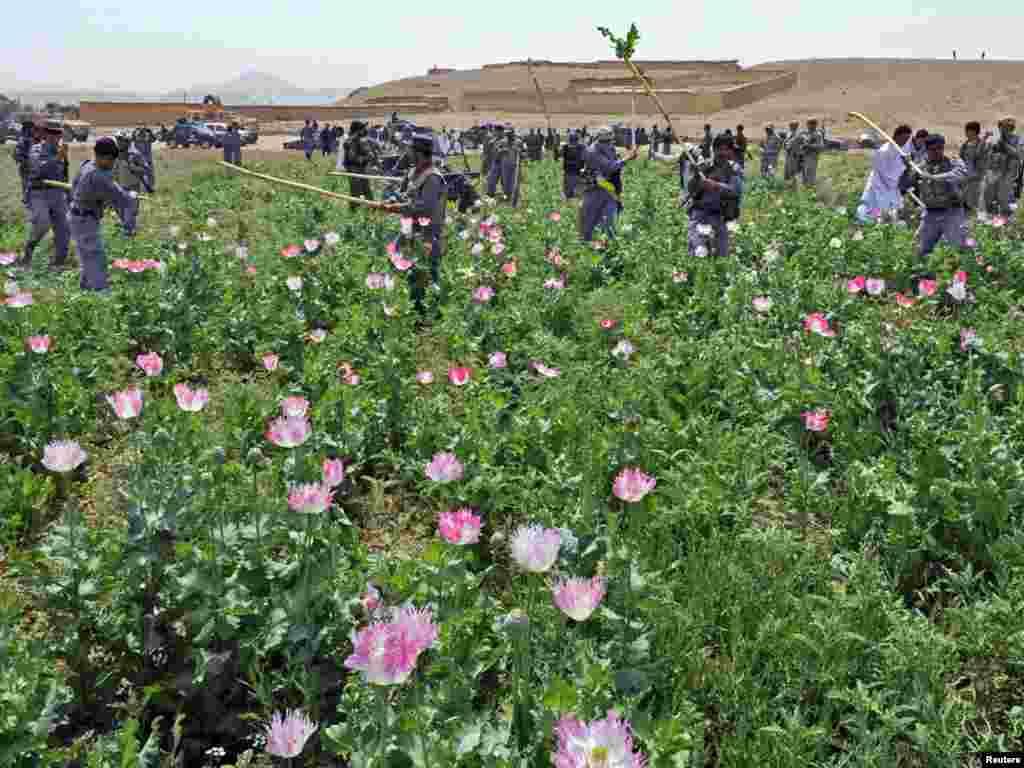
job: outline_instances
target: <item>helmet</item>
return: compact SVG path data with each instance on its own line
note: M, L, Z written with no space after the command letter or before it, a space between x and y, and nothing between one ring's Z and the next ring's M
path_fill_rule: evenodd
M95 144L94 151L97 156L107 156L116 158L119 154L119 149L114 139L108 136L98 138Z

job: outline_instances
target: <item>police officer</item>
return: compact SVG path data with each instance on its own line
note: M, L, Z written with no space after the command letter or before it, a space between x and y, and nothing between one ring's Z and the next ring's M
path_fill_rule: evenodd
M624 160L619 160L615 151L613 130L606 126L597 129L595 140L585 153L585 187L580 216L580 232L583 242L591 242L595 228L600 224L609 238L614 238L615 222L621 207L622 184L621 171L625 163L637 157L637 149L633 148Z
M15 146L13 156L18 169L22 190L22 201L30 215L28 179L29 171L29 156L34 143L34 127L31 119L25 119L22 124L21 133Z
M153 132L147 126L141 125L134 130L133 141L136 147L143 157L147 166L147 173L145 184L147 191L152 192L155 190L155 165L153 157L152 148L156 138Z
M232 123L228 128L227 132L222 139L223 159L225 162L241 166L241 148L242 144L237 123Z
M773 124L768 124L765 128L765 137L761 143L761 176L764 178L770 178L774 177L776 164L783 145L783 140L775 133Z
M982 171L982 154L983 146L979 140L981 129L980 123L972 121L965 125L965 140L959 151L959 156L969 171L969 179L965 188L965 207L968 215L978 210Z
M825 149L824 135L818 128L818 119L811 118L806 121L806 128L803 134L801 166L802 181L805 186L815 186L819 158L820 154Z
M744 133L744 125L737 125L735 137L735 143L736 161L741 168L745 168L745 162L747 155L748 140Z
M985 170L984 181L984 199L983 210L1004 216L1010 216L1012 212L1009 206L1011 201L1015 182L1020 168L1021 160L1019 138L1015 133L1015 119L1007 116L998 122L999 138L986 143L983 150L983 161Z
M714 138L712 134L712 126L709 124L704 124L704 136L700 147L702 156L706 159L711 159L713 152L713 142Z
M300 133L300 137L302 141L305 154L307 160L311 160L313 151L314 151L317 139L317 134L316 130L311 124L310 120L306 119L305 124Z
M64 131L60 121L49 120L43 128L43 142L33 146L29 153L27 182L29 198L28 203L31 215L31 228L22 259L17 264L20 268L30 268L34 249L50 229L54 230L55 253L50 265L51 269L62 270L67 257L69 241L67 222L67 193L62 189L46 185L44 181L68 182L67 146L59 144Z
M495 147L498 140L496 126L490 125L485 129L481 151L481 172L482 178L488 178L487 194L492 198L497 190L490 183L490 171L494 161Z
M124 190L138 194L142 190L147 171L144 159L139 151L132 145L129 135L123 132L117 135L118 156L115 163L114 175L116 180ZM136 229L136 217L138 209L136 205L131 205L119 211L122 224L123 234L127 237L133 236Z
M120 187L113 178L113 169L119 153L117 143L111 137L103 137L97 140L94 150L95 160L83 162L72 188L69 220L71 235L75 242L81 269L80 287L84 290L103 291L108 290L106 259L100 224L106 206L110 206L123 215L125 211L131 211L133 219L137 213L138 198L136 193L127 191Z
M367 135L367 125L364 121L355 120L350 124L349 139L345 142L343 162L345 170L351 173L366 174L371 164L376 161L376 151ZM350 192L352 196L373 199L369 179L357 178L352 177L350 181ZM354 203L350 203L350 209L354 209L358 206Z
M721 134L713 140L714 165L702 174L695 174L690 180L688 187L692 202L689 214L688 235L689 254L695 256L699 247L707 248L709 237L714 237L714 249L717 256L721 257L729 255L729 233L727 224L731 221L738 219L743 177L742 169L735 161L735 139L730 135Z
M524 147L523 141L516 136L514 127L510 124L506 124L503 137L495 146L488 184L489 195L493 196L496 192L497 182L500 177L502 189L509 203L514 207L518 205L520 173L520 162Z
M925 138L926 158L922 169L924 173L916 179L920 198L925 207L920 232L920 255L922 259L930 253L941 238L957 248L964 248L965 235L964 187L970 176L969 170L962 160L946 158L944 154L945 140L942 135L932 134ZM900 181L901 192L907 187L910 180L906 176Z
M799 121L790 121L789 126L789 131L784 143L785 158L784 169L784 179L788 181L798 176L801 172L803 153L803 144L804 138L799 129Z
M580 173L584 165L584 148L579 144L577 134L571 130L568 139L569 143L562 152L563 176L563 188L566 200L576 198L576 189Z
M440 292L440 264L444 246L444 231L447 201L447 187L444 177L433 165L433 138L430 134L421 133L413 135L411 142L412 157L415 165L406 175L401 186L401 192L408 202L388 205L384 209L413 219L412 240L421 240L429 252L430 276L434 292ZM424 310L423 302L426 276L418 266L410 270L409 280L416 309L422 314ZM420 225L420 219L430 219L429 225Z

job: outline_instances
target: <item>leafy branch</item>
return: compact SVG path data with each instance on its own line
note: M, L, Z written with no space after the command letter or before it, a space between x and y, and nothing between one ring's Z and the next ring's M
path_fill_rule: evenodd
M641 36L635 24L632 24L625 38L619 38L606 27L597 27L597 29L605 38L610 40L614 46L617 58L627 61L631 59L635 53L636 45Z

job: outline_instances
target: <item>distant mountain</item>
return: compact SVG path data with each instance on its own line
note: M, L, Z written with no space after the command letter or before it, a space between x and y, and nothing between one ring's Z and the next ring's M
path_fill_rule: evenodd
M304 89L274 75L255 71L246 71L233 80L216 84L194 85L187 89L180 90L166 94L166 98L179 101L186 92L190 101L200 99L207 94L213 94L220 98L224 104L275 104L308 105L330 103L347 95L349 89L340 88L318 89Z

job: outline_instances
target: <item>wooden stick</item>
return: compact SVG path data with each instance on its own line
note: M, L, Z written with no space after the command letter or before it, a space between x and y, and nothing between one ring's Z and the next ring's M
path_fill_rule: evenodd
M42 183L48 186L62 189L70 191L72 188L72 184L53 180L42 180ZM139 193L136 197L140 200L145 200L149 197Z
M340 171L330 171L327 175L332 176L359 178L371 180L390 181L401 181L403 177L384 176L364 174Z
M623 60L631 70L633 74L640 82L648 96L655 102L670 129L673 129L672 121L666 109L660 99L653 90L645 78L629 57Z
M383 208L386 204L333 192L310 185L278 178L269 175L257 173L224 161L219 161L221 165L238 172L253 176L264 180L302 190L314 192L323 196L358 204L373 208Z

